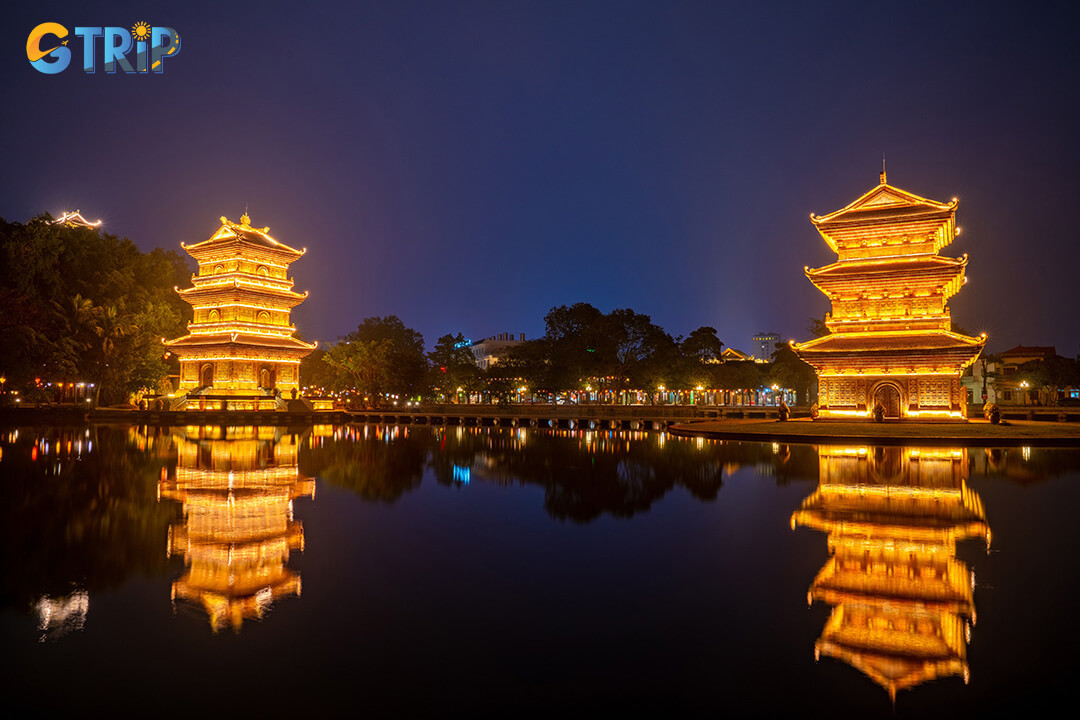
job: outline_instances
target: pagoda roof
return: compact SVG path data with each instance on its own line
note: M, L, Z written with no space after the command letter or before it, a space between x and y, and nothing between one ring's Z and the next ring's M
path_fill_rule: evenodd
M839 261L820 268L805 268L806 274L813 280L819 278L865 278L870 282L876 281L882 276L906 276L917 273L920 277L928 273L935 273L951 279L957 268L964 268L968 262L967 253L958 259L936 255L923 254L921 255L853 261Z
M971 337L945 330L907 332L903 331L863 333L835 333L803 343L794 343L793 348L799 355L827 356L834 355L839 356L853 353L886 355L899 354L910 357L911 353L920 351L931 354L960 350L979 352L985 344L987 336Z
M792 519L793 524L831 533L843 528L847 532L875 536L882 540L919 543L938 543L953 538L987 537L987 522L972 508L963 506L941 507L929 501L917 502L882 502L875 505L851 503L845 506L816 502L795 512Z
M929 656L923 653L908 653L873 647L863 647L863 643L841 636L817 641L816 651L846 663L865 675L888 692L893 701L898 691L911 688L940 677L959 675L966 679L968 672L967 664L959 652L942 650Z
M317 343L308 344L294 337L276 335L270 336L251 333L233 332L222 333L189 335L170 341L165 341L166 346L177 348L212 347L225 347L229 346L246 347L250 346L302 351L309 352L317 347Z
M1056 356L1056 346L1027 346L1019 345L1011 349L998 353L1002 356L1032 356L1037 355L1049 358Z
M817 226L844 222L873 220L885 217L894 218L898 215L912 215L952 213L958 204L958 199L953 198L948 204L922 197L888 184L883 173L881 183L865 193L848 205L836 211L820 216L811 213L810 219Z
M210 238L202 242L190 245L181 242L181 247L193 255L198 252L237 242L245 242L252 245L299 257L306 253L306 248L298 250L276 240L269 234L269 227L257 228L251 226L249 217L245 213L238 224L229 220L224 216L220 216L221 226Z
M751 357L745 353L737 349L729 347L724 347L721 351L720 356L723 361L752 361Z
M926 291L944 292L949 297L962 287L964 271L968 261L966 254L960 258L952 258L922 254L914 256L855 262L841 261L816 269L804 268L805 273L814 285L830 296L852 292L865 293L868 288L896 290L900 286L907 294L916 288Z
M229 299L247 299L254 294L267 298L293 301L293 307L308 297L308 292L298 293L293 290L285 288L269 287L263 284L247 282L240 278L236 278L229 282L221 282L213 284L203 283L187 288L176 288L177 293L193 304L192 300L224 295Z
M916 607L948 608L952 612L960 613L969 617L974 615L973 593L967 569L962 563L954 558L937 558L928 553L926 557L912 560L899 554L891 558L875 557L875 564L881 571L868 570L860 565L853 566L852 559L861 559L862 555L832 556L813 581L812 590L815 596L831 604L846 602L874 602L880 599ZM928 578L920 575L921 569L931 569Z

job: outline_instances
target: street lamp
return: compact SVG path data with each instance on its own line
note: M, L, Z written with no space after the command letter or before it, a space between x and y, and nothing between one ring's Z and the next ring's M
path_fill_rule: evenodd
M1023 397L1023 404L1026 406L1028 403L1028 389L1030 386L1028 380L1024 380L1020 382L1020 387L1024 389L1022 393Z

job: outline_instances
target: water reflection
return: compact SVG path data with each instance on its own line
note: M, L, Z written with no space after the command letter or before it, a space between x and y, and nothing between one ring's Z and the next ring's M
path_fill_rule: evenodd
M96 593L121 587L133 576L153 577L165 571L167 561L159 545L176 513L155 503L157 481L171 451L171 438L138 427L57 427L6 429L0 437L0 609L14 607L35 617L40 640L51 641L83 629L89 621L90 597Z
M967 486L969 459L967 449L880 447L823 447L818 450L820 465L819 487L791 517L792 528L803 526L828 533L829 559L812 582L807 602L822 601L833 608L815 648L815 658L825 655L850 664L883 687L894 700L897 692L940 677L970 675L965 653L975 619L974 574L956 556L956 542L970 537L984 538L988 550L991 534L979 496Z
M45 595L40 598L34 606L38 617L38 628L41 632L40 641L56 640L74 631L83 630L89 610L89 594L84 590L78 590L66 596L55 598Z
M724 478L745 468L783 483L791 479L817 478L817 458L812 447L678 438L661 433L510 428L374 426L366 425L317 430L307 440L301 460L305 471L370 501L391 503L420 487L426 468L440 485L463 488L481 481L502 486L536 485L544 488L544 507L551 517L585 523L605 515L628 517L644 512L674 488L681 487L703 502L717 499Z
M192 603L204 609L215 632L227 625L238 631L245 619L262 617L276 599L301 594L300 575L286 567L291 551L303 550L304 538L301 523L293 519L293 500L302 496L314 497L315 480L301 477L298 465L298 437L273 427L191 427L176 430L177 464L173 473L163 472L159 496L182 504L184 519L168 528L168 554L182 556L186 565L183 576L172 584L172 598Z

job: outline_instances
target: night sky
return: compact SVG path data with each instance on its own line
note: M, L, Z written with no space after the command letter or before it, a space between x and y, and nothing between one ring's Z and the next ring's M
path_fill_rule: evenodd
M967 285L950 303L955 323L974 333L988 331L993 351L1020 345L1053 345L1067 357L1080 351L1077 200L1080 196L1080 37L1074 3L842 3L503 1L182 3L24 2L6 8L0 30L1 156L0 216L11 221L76 207L145 250L201 241L248 206L253 224L309 254L291 267L297 290L311 295L292 315L302 335L330 343L369 316L395 314L432 344L442 334L460 332L475 339L503 332L542 335L544 314L553 306L588 301L604 311L629 306L678 336L711 324L726 344L749 351L753 333L770 330L801 341L829 305L802 272L835 260L807 218L838 209L876 185L884 152L890 184L933 199L961 198L957 219L964 232L943 254L970 254ZM178 30L183 48L159 76L84 74L77 60L56 76L32 69L24 51L29 30L44 22L130 27L139 20Z

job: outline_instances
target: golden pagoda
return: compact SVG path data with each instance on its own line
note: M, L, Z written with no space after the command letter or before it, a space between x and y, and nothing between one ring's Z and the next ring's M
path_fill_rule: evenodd
M221 216L221 227L206 241L192 245L180 244L198 262L198 273L192 277L193 287L177 291L194 308L194 320L188 325L189 335L164 343L181 360L179 391L191 394L211 392L216 395L271 396L274 388L284 391L299 388L299 362L317 346L294 338L295 326L290 324L290 311L308 296L292 291L293 280L287 276L289 264L303 256L307 250L297 250L279 242L269 235L269 227L254 228L246 212L236 224Z
M875 406L881 405L885 418L965 418L968 401L960 382L962 371L979 356L987 336L969 337L953 331L947 301L965 284L966 255L958 259L937 255L960 233L955 224L956 199L944 204L889 186L883 169L880 184L842 209L823 216L810 215L813 224L839 260L827 266L805 271L810 281L829 297L833 309L824 319L830 334L804 343L792 343L793 351L816 370L819 382L819 417L826 418L872 417Z
M163 473L158 495L182 503L184 520L170 527L167 552L185 557L185 574L172 584L172 597L202 606L215 632L227 625L238 631L246 618L261 617L276 599L301 594L300 576L286 567L291 551L304 549L303 525L293 518L293 499L304 496L314 497L315 480L299 477L297 438L273 427L204 428L188 427L178 439L178 462L174 474Z
M820 486L791 517L792 528L805 526L827 533L830 558L813 581L807 602L822 601L834 608L815 647L815 659L823 655L851 664L885 689L893 700L897 692L940 677L959 675L968 680L966 648L976 616L973 597L974 575L955 555L957 541L973 537L984 538L989 548L990 532L980 498L966 486L968 459L966 449L880 447L820 448Z

